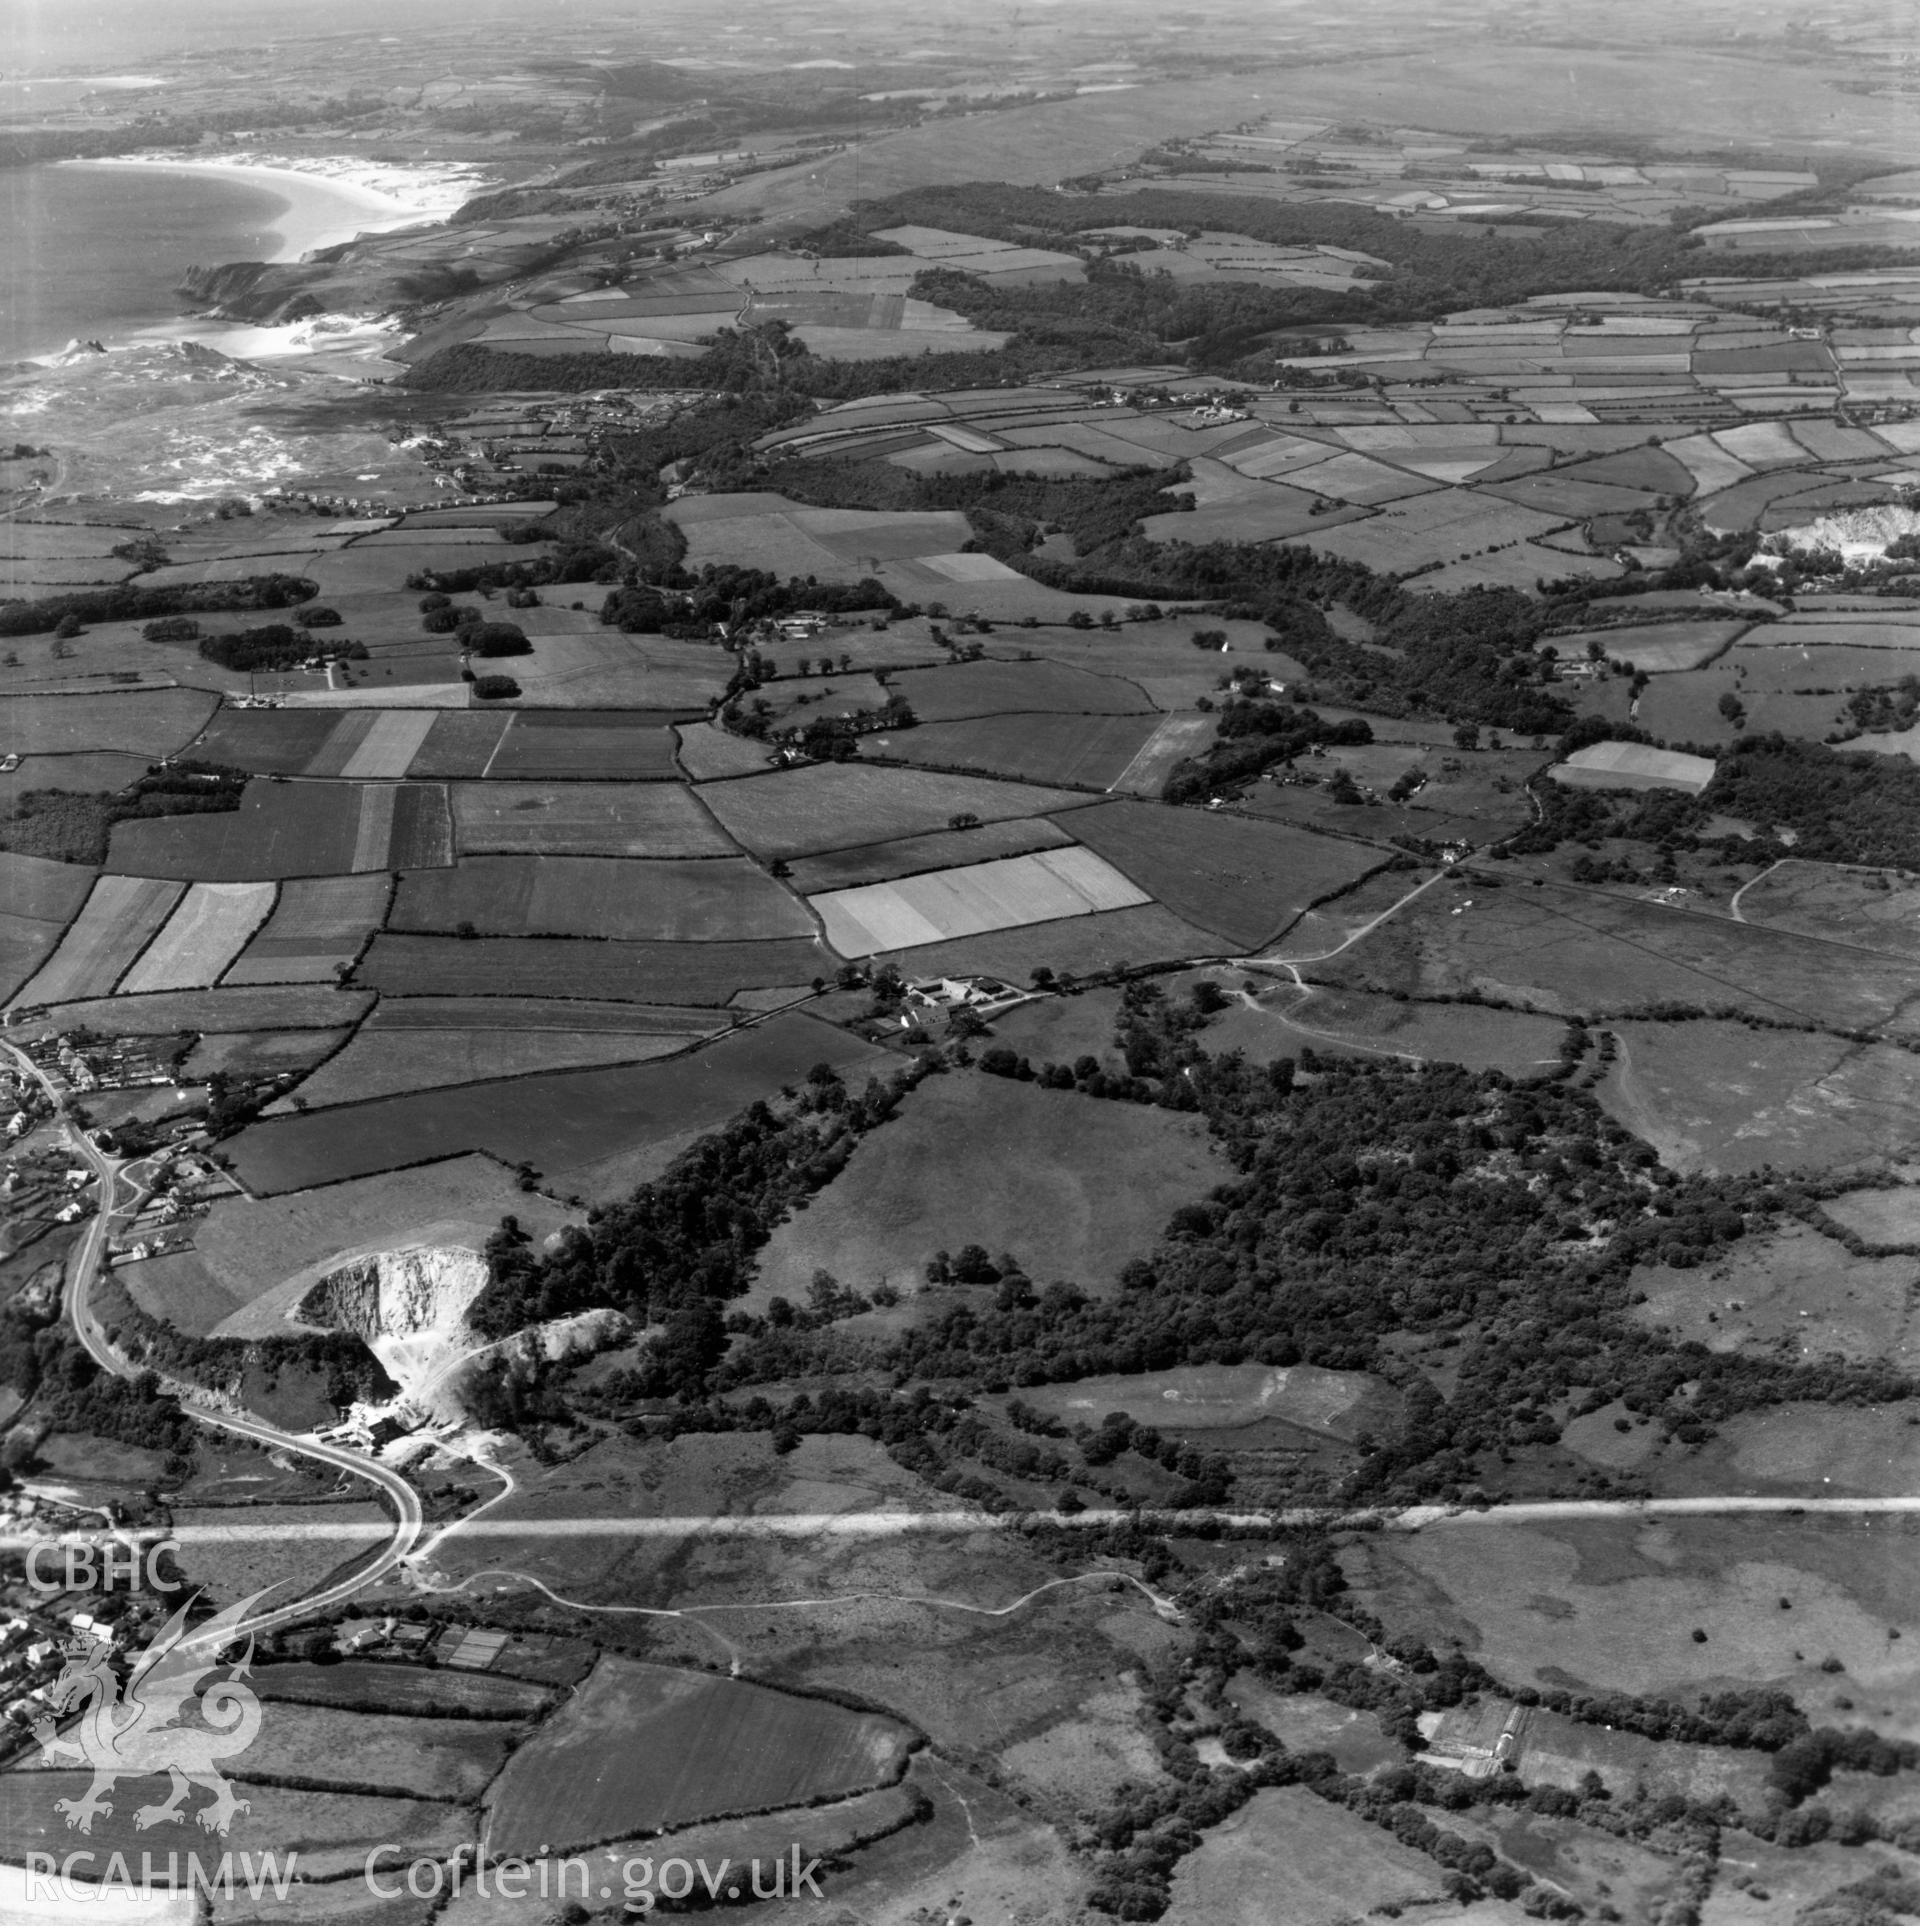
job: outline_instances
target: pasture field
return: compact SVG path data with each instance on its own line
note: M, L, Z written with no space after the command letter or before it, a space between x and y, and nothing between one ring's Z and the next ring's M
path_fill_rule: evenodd
M827 1061L856 1074L889 1059L857 1039L802 1015L786 1015L696 1052L651 1065L551 1072L383 1099L254 1124L233 1140L235 1166L256 1195L291 1191L482 1149L509 1165L528 1162L547 1174L562 1173L673 1141L719 1122Z
M1414 498L1394 501L1366 520L1287 539L1308 541L1313 550L1364 563L1375 569L1400 573L1438 563L1446 564L1488 548L1501 550L1530 541L1573 518L1562 511L1547 513L1464 487L1414 495L1411 486L1399 491ZM1364 458L1344 456L1293 477L1298 486L1327 494L1336 493L1335 471Z
M483 776L513 717L508 712L454 710L436 713L424 742L416 753L408 773L416 779L451 778L473 778Z
M1469 1843L1481 1844L1586 1908L1608 1907L1624 1918L1657 1919L1680 1894L1684 1872L1673 1857L1563 1816L1501 1811L1495 1816L1470 1815L1452 1827Z
M1170 1906L1162 1916L1169 1926L1332 1926L1332 1922L1377 1912L1401 1912L1420 1902L1437 1905L1444 1893L1443 1875L1433 1861L1358 1817L1296 1786L1258 1790L1248 1804L1205 1833L1197 1850L1182 1859L1174 1871Z
M1637 1322L1720 1352L1749 1348L1764 1354L1784 1349L1863 1360L1882 1358L1909 1372L1920 1359L1920 1341L1908 1301L1916 1269L1910 1256L1857 1257L1810 1225L1787 1221L1766 1234L1747 1237L1709 1262L1686 1271L1648 1264L1635 1271L1634 1290L1645 1295L1632 1314Z
M1158 714L1150 713L1086 715L1034 714L998 715L962 721L926 724L873 739L873 751L910 764L980 770L1039 784L1066 784L1105 790L1117 782L1160 725Z
M501 938L476 940L384 933L376 936L354 980L388 996L524 996L621 1000L642 1004L725 1004L742 990L809 984L817 976L831 976L839 963L815 937L731 943L619 943L560 938Z
M683 1035L622 1032L605 1029L570 1031L550 1028L524 1033L498 1026L464 1029L437 1026L417 1029L391 1028L361 1034L300 1084L297 1093L302 1109L319 1109L413 1091L515 1077L537 1072L646 1061L683 1050L693 1039ZM297 1106L284 1097L267 1108L266 1116L292 1115Z
M1734 1023L1699 1021L1677 1024L1616 1024L1620 1053L1597 1092L1608 1110L1660 1150L1663 1160L1680 1171L1746 1172L1768 1164L1818 1170L1889 1164L1920 1144L1920 1059L1892 1045L1852 1043L1820 1034L1751 1030Z
M1557 1064L1565 1028L1555 1019L1469 1005L1406 1002L1349 991L1296 986L1284 981L1217 1014L1206 1031L1206 1047L1212 1050L1242 1049L1257 1062L1311 1048L1323 1053L1398 1056L1501 1070L1516 1076L1538 1075ZM1235 987L1243 980L1238 972L1216 972L1222 986Z
M1751 625L1738 620L1726 622L1684 622L1654 623L1617 630L1605 629L1557 636L1552 639L1562 661L1585 659L1588 642L1598 643L1609 660L1627 661L1636 670L1657 674L1701 668L1721 654Z
M0 753L16 753L22 756L109 752L135 755L151 760L175 754L200 733L217 708L218 697L199 690L147 688L116 694L55 695L9 697L0 727Z
M253 986L167 992L147 996L75 1001L60 1006L59 1022L121 1035L162 1035L189 1032L223 1034L262 1030L297 1029L323 1030L353 1023L371 1007L372 999L362 991L316 986Z
M335 711L314 708L241 709L223 706L191 746L195 759L221 763L260 774L302 775L334 731L347 719Z
M1063 715L1150 713L1155 706L1137 686L1113 675L1101 676L1046 660L1020 661L986 659L944 667L909 671L893 676L890 686L906 699L923 724L985 716L1050 712Z
M1734 1009L1852 1028L1883 1025L1896 1034L1910 1030L1911 983L1900 963L1798 936L1618 895L1559 886L1487 888L1488 879L1475 871L1432 890L1335 959L1315 966L1315 978L1342 986L1431 997L1475 990L1501 1001L1556 1014L1625 1015L1655 1004L1681 1003L1712 1010Z
M152 767L147 758L111 753L84 754L25 758L14 772L0 776L0 811L11 812L28 790L57 788L76 793L106 795L123 791Z
M359 1877L370 1841L391 1842L405 1855L438 1856L472 1839L472 1815L460 1806L441 1802L290 1789L248 1781L236 1774L240 1794L252 1807L236 1824L234 1840L250 1839L256 1852L269 1840L276 1854L298 1853L300 1868L307 1876ZM27 1769L0 1773L0 1860L20 1865L29 1851L65 1855L71 1836L65 1817L55 1809L56 1799L79 1799L92 1780L87 1771ZM100 1857L92 1864L105 1868L110 1852L126 1855L123 1863L138 1868L142 1847L154 1857L157 1875L165 1869L165 1847L155 1854L156 1836L137 1829L134 1814L146 1796L160 1796L158 1781L149 1781L141 1796L115 1799L111 1815L96 1818L89 1844ZM196 1794L188 1810L199 1810L205 1800Z
M1867 1189L1846 1193L1822 1203L1823 1213L1877 1249L1890 1249L1920 1246L1920 1192L1903 1187L1890 1189Z
M1382 865L1380 851L1282 826L1202 811L1138 802L1117 802L1073 813L1071 831L1176 914L1249 948L1269 940L1317 899L1335 894Z
M1631 1733L1585 1724L1541 1707L1529 1708L1521 1728L1518 1752L1521 1774L1529 1785L1540 1783L1577 1791L1586 1772L1596 1771L1616 1798L1629 1795L1637 1782L1656 1795L1671 1794L1708 1804L1724 1793L1743 1811L1760 1813L1766 1806L1767 1773L1765 1755L1735 1748L1646 1739Z
M381 1002L368 1022L370 1031L406 1033L495 1029L506 1031L613 1032L631 1035L689 1038L712 1033L726 1024L710 1009L520 996L479 995L388 997Z
M325 1666L295 1662L258 1666L252 1679L261 1700L371 1713L430 1716L451 1713L470 1719L522 1720L536 1716L555 1696L546 1687L499 1675L416 1667L351 1659Z
M1285 1693L1263 1684L1249 1673L1238 1673L1227 1686L1228 1700L1280 1739L1292 1751L1324 1751L1331 1754L1342 1771L1357 1774L1401 1763L1403 1756L1396 1742L1385 1738L1376 1716L1333 1703L1317 1694Z
M231 984L333 981L340 967L353 961L384 918L392 890L391 878L384 871L290 880L281 886L275 910L225 976Z
M464 926L492 936L594 937L626 941L735 941L811 935L814 926L797 900L744 857L659 862L609 856L469 856L450 868L404 873L388 922L397 932L456 933Z
M436 784L376 784L257 781L249 784L236 811L123 821L115 826L111 846L116 864L135 874L192 881L262 881L451 863L452 833L444 787Z
M529 1852L547 1845L583 1845L733 1812L794 1805L865 1789L894 1777L903 1766L912 1734L893 1720L698 1672L603 1656L585 1686L510 1762L491 1799L491 1835L502 1851ZM619 1772L606 1770L610 1756L622 1762Z
M1348 1548L1342 1558L1358 1597L1385 1621L1390 1634L1458 1639L1506 1682L1670 1695L1697 1692L1708 1678L1725 1686L1769 1686L1791 1692L1816 1719L1826 1715L1836 1688L1875 1693L1876 1729L1896 1734L1914 1730L1920 1663L1902 1654L1920 1618L1909 1531L1780 1518L1757 1537L1750 1521L1605 1519L1543 1526L1466 1522L1401 1538L1385 1534ZM1758 1434L1732 1457L1745 1489L1822 1489L1801 1463L1841 1464L1835 1455L1807 1457L1785 1411L1756 1415L1780 1434L1781 1450L1765 1450ZM1885 1462L1885 1444L1906 1428L1898 1418L1858 1443ZM1860 1426L1861 1413L1814 1412L1833 1426ZM1828 1656L1840 1660L1850 1683L1819 1669ZM1861 1488L1842 1472L1833 1489ZM1724 1480L1728 1466L1701 1466Z
M681 784L529 784L497 781L454 784L450 789L457 846L462 854L522 852L544 854L678 858L734 855L737 847Z
M210 986L218 980L274 906L275 885L264 883L197 883L189 887L167 922L123 979L122 994Z
M610 782L672 778L676 773L671 714L580 709L559 711L517 710L484 772L489 776L526 781L582 780Z
M124 1267L115 1278L134 1302L147 1313L192 1336L207 1336L244 1305L246 1299L227 1290L210 1274L195 1250L189 1248L167 1252Z
M1739 914L1747 922L1808 935L1843 938L1848 942L1909 959L1920 958L1920 887L1900 872L1787 859L1756 878L1739 896Z
M0 853L0 993L7 993L32 973L54 948L63 929L83 905L97 873L87 868L14 853Z
M1074 792L971 777L831 763L703 787L700 798L736 840L761 859L798 857L947 829L956 814L972 814L984 823L1036 816L1083 802Z
M49 1004L102 996L109 992L170 915L183 892L182 884L116 874L101 875L55 950L23 990L18 1002Z
M600 708L635 703L650 709L700 712L724 690L732 667L729 657L713 647L597 628L578 633L541 632L554 617L530 612L523 620L534 650L508 665L529 704L565 709Z
M892 1122L862 1139L835 1182L777 1229L762 1255L751 1302L760 1307L776 1293L802 1302L815 1268L828 1268L847 1286L864 1291L884 1281L935 1306L953 1301L956 1293L926 1286L923 1267L935 1251L980 1242L996 1253L1011 1249L1036 1279L1069 1278L1093 1295L1110 1291L1122 1265L1156 1245L1173 1210L1227 1179L1226 1163L1191 1118L983 1075L964 1073L928 1079L916 1088Z
M1044 849L1068 846L1074 839L1046 818L1016 819L959 830L942 831L805 858L792 865L789 885L804 895L847 888Z
M771 755L764 745L732 734L709 722L678 724L675 731L679 743L678 762L689 779L698 782L755 773L767 769Z
M247 1755L248 1768L256 1773L443 1799L468 1800L480 1795L509 1755L510 1735L495 1721L394 1716L303 1705L285 1702L264 1724Z
M1070 1423L1097 1422L1110 1411L1123 1411L1138 1421L1188 1432L1237 1430L1273 1418L1351 1441L1391 1418L1398 1409L1398 1396L1377 1376L1301 1365L1283 1368L1246 1364L1194 1366L1134 1375L1089 1378L1070 1384L1038 1388L1027 1401Z
M1020 984L1027 981L1032 970L1043 965L1060 974L1078 976L1140 963L1216 957L1222 949L1217 939L1155 904L948 940L904 952L893 958L906 976L989 973Z
M1140 905L1151 899L1096 854L1075 847L1006 858L832 892L810 899L810 906L822 919L830 946L850 957L911 948L973 934Z
M185 1063L189 1080L203 1080L215 1070L234 1076L268 1076L305 1070L340 1047L353 1032L345 1027L331 1030L233 1032L206 1036L195 1044Z

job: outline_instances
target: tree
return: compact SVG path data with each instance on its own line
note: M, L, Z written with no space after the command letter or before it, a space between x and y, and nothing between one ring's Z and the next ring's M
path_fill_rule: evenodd
M83 633L82 624L77 614L70 611L61 617L53 632L56 640L63 641L79 636Z

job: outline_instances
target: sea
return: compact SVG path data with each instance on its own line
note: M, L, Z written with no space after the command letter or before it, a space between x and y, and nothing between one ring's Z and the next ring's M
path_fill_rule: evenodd
M73 339L110 341L173 320L185 310L175 291L187 266L273 258L279 246L273 226L289 205L281 195L250 181L132 169L44 165L0 170L0 366L57 352Z

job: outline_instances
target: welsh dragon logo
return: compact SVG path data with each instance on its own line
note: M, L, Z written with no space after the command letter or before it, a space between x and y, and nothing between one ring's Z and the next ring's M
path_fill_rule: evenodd
M133 1816L138 1829L184 1820L183 1805L195 1785L214 1795L195 1815L201 1828L224 1835L248 1802L238 1799L215 1762L246 1750L258 1733L261 1717L259 1699L246 1682L254 1647L250 1634L240 1658L224 1664L219 1652L236 1641L257 1593L188 1632L186 1605L174 1613L135 1663L123 1687L110 1666L110 1646L79 1636L66 1646L67 1664L48 1694L56 1716L85 1707L71 1738L57 1737L55 1717L42 1717L33 1724L44 1764L81 1764L93 1769L93 1780L83 1797L56 1801L70 1828L91 1833L94 1818L114 1811L105 1798L119 1778L170 1775L171 1793L163 1802L140 1807ZM225 1670L229 1675L195 1691L210 1674Z

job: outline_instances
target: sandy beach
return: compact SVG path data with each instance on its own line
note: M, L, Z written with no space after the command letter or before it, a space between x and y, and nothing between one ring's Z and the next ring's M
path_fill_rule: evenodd
M187 160L157 154L60 163L67 166L94 168L122 167L241 180L271 193L286 204L271 228L278 243L273 262L295 263L308 254L368 234L388 232L442 221L484 184L483 170L458 162L403 169L347 157L294 160L269 155L237 154Z

